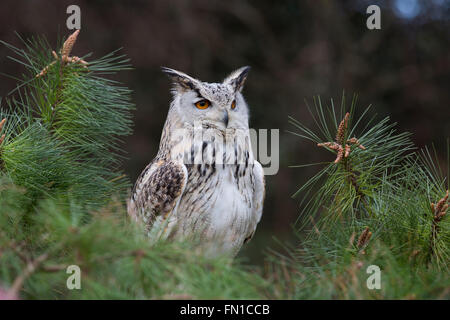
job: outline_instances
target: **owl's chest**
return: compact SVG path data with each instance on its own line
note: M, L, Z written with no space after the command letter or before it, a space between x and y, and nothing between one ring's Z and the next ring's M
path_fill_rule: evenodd
M189 178L183 196L184 203L191 205L191 211L211 211L211 209L234 211L238 211L252 208L253 179L253 174L251 168L247 165L240 164L232 165L204 165L197 165L187 166Z
M200 233L210 239L226 239L230 243L234 242L238 243L242 241L252 222L254 183L253 173L249 164L238 164L234 165L197 165L187 166L189 176L188 181L177 211L177 217L183 216L183 224L182 229L184 233Z

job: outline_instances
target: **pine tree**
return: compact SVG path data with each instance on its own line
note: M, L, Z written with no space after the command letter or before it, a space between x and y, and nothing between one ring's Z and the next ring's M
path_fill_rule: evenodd
M290 122L297 130L294 134L334 153L336 158L324 167L297 191L293 197L303 195L306 202L301 203L302 210L298 223L299 246L286 248L288 254L273 253L270 259L275 266L272 277L286 290L275 297L299 299L325 298L329 299L396 298L450 298L449 256L450 252L450 221L447 216L449 181L429 150L415 151L408 133L397 133L388 117L375 123L375 118L367 119L370 105L359 117L355 116L357 99L355 95L347 113L344 94L339 111L335 109L333 99L328 107L323 106L319 97L314 99L314 108L309 108L319 131L315 132L291 117ZM369 276L366 270L371 264L381 268L381 288L370 290L366 282Z

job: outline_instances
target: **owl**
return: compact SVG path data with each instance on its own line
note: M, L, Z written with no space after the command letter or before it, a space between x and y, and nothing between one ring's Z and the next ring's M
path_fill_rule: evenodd
M198 249L207 256L236 255L242 246L252 238L262 214L265 191L265 183L262 165L253 156L249 131L249 109L243 97L242 92L250 67L243 67L231 73L222 83L209 83L198 80L182 72L167 68L161 68L173 82L172 92L173 96L162 133L158 153L142 172L135 183L128 205L128 214L144 224L146 233L153 239L161 239L181 241L193 241Z

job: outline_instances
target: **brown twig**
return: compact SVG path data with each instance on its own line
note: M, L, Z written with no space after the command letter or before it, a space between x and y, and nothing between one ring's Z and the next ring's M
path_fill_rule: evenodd
M362 145L361 145L357 138L354 137L345 141L345 137L348 126L348 122L350 114L347 112L344 118L340 123L337 131L335 141L331 142L318 143L317 146L322 147L326 147L333 150L337 151L337 156L334 163L338 163L345 159L349 157L351 150L351 145L354 145L358 147L363 150L367 149Z
M13 240L10 240L7 245L7 248L13 250L16 254L26 265L21 274L15 278L11 287L7 290L7 295L13 297L18 297L18 294L27 278L32 274L39 268L47 272L53 272L60 271L66 269L67 265L42 265L43 262L48 259L49 253L42 254L35 259L31 259L31 255L26 252L23 248L25 244L23 241L19 243ZM9 237L6 237L5 233L0 231L0 236L4 238L9 239Z
M0 126L0 132L1 132L6 121L6 119L5 117L2 121L1 119ZM4 134L3 133L0 137L0 145L2 144L4 140L6 135Z
M348 174L348 180L354 188L358 196L364 201L364 194L358 184L356 175L353 171L348 160L352 149L352 144L363 150L367 149L355 137L345 140L346 132L348 128L348 121L350 117L350 113L347 112L342 120L339 124L336 134L336 141L318 143L317 146L322 147L328 148L337 152L336 158L333 163L342 163L345 170Z
M24 270L21 275L18 276L14 281L11 287L8 291L8 295L11 296L17 296L21 289L26 279L38 269L41 264L48 258L48 253L44 253L39 256L35 259L29 262L26 266Z
M69 265L62 264L60 265L44 265L40 268L44 271L49 272L57 272L62 270L66 270L68 266Z
M60 52L62 56L60 56L54 51L51 52L55 60L53 61L43 69L36 76L37 79L47 74L49 69L53 65L59 60L61 61L61 67L62 67L70 63L80 63L83 67L87 69L88 63L82 59L76 56L69 56L77 39L80 30L76 30L75 32L70 35L64 43Z
M347 177L348 182L353 186L356 193L362 201L367 210L369 210L369 207L365 200L365 195L362 191L357 181L357 176L350 166L349 156L350 156L352 149L352 144L363 150L367 149L359 142L359 140L355 137L345 140L350 114L347 112L344 117L344 118L340 123L337 130L335 141L330 142L318 143L317 146L326 147L337 152L336 160L335 158L334 162L335 164L340 163L344 166L343 167L348 174Z
M433 203L432 202L430 206L432 211L433 216L431 233L430 238L429 258L431 258L435 253L436 242L439 230L439 223L446 214L449 206L447 203L449 196L449 190L447 190L445 196L439 200L437 204Z
M369 227L366 227L359 237L357 242L357 246L358 250L361 250L366 246L372 235L372 233L369 229ZM360 251L360 252L364 254L364 251Z

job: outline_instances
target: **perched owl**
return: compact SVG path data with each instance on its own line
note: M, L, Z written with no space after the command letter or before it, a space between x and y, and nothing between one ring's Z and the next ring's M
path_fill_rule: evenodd
M143 222L150 237L181 240L194 240L201 251L208 256L227 255L234 256L244 244L252 238L262 214L265 189L263 167L253 157L249 132L249 110L241 92L250 67L243 67L232 73L221 83L206 83L173 69L163 68L163 72L167 74L173 82L173 98L163 130L158 153L151 163L145 168L136 181L128 206L128 213L137 220Z

